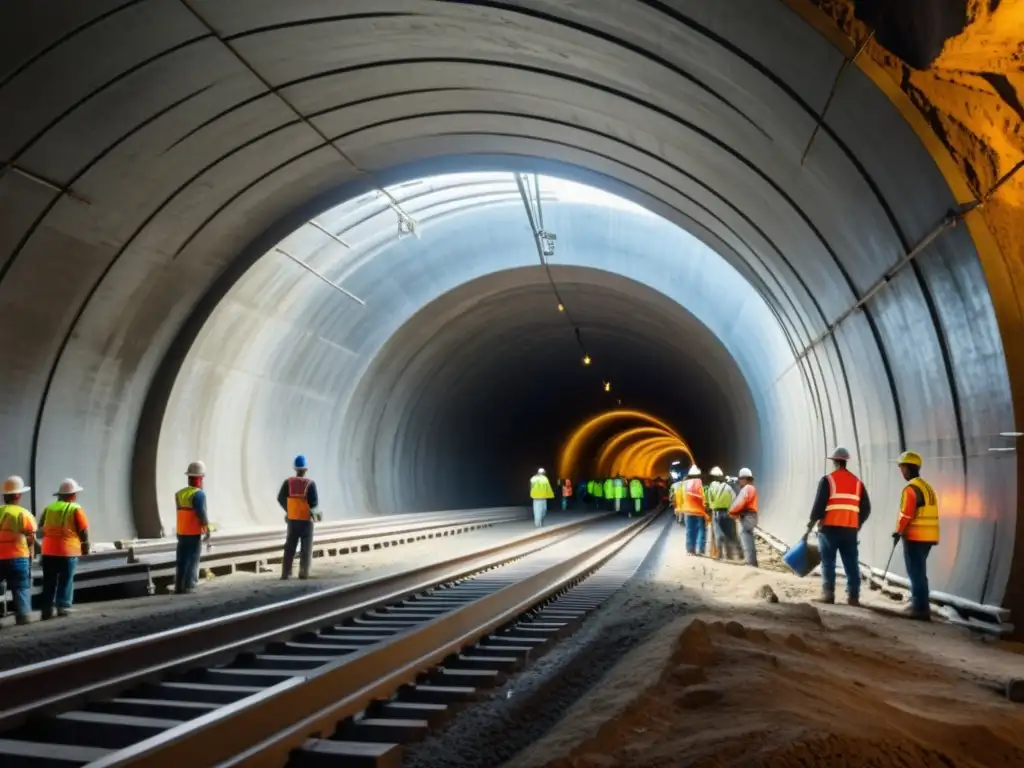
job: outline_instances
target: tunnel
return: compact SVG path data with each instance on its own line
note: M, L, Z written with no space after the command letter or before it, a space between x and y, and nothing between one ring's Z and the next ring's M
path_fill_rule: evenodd
M814 1L733 0L729 3L379 0L228 3L224 0L97 0L46 6L17 2L0 9L0 209L3 471L29 480L34 511L66 475L81 481L97 538L160 535L188 460L207 461L213 517L228 528L277 522L273 494L296 452L308 453L330 513L337 517L522 503L526 481L537 466L559 467L566 439L593 415L616 408L643 410L679 431L698 464L753 469L761 496L763 528L786 541L800 535L829 450L845 444L875 503L875 517L861 533L861 558L884 566L902 483L894 460L906 448L920 452L940 499L943 539L932 561L933 589L1024 610L1024 526L1019 525L1022 372L1020 254L992 218L1012 186L977 191L979 179L937 135L936 120ZM536 179L534 209L557 238L547 258L516 180ZM922 67L934 57L935 39L913 45ZM881 37L895 47L906 41L891 25Z

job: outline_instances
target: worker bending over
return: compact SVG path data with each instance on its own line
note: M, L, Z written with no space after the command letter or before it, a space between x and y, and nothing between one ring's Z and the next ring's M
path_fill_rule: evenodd
M738 482L740 489L729 510L730 514L736 519L740 530L739 536L745 558L746 564L752 567L758 567L755 538L754 534L758 523L758 496L752 473L749 468L741 468L738 474Z
M817 522L821 560L822 594L813 601L832 605L835 599L836 563L837 553L841 559L846 576L847 604L858 607L861 581L859 562L858 532L870 515L871 507L867 491L862 481L846 468L851 455L846 448L837 447L828 458L833 462L833 471L820 479L811 512L808 532Z
M923 460L917 452L907 451L902 454L898 461L900 471L907 484L903 490L897 527L893 534L894 546L902 539L906 571L910 583L911 603L905 614L910 618L926 621L930 621L929 585L927 575L927 559L933 547L939 543L939 515L936 495L932 486L919 476Z
M634 478L629 481L629 494L633 504L633 512L628 516L632 517L635 514L641 514L644 500L644 494L645 490L643 482L638 478Z
M35 519L28 510L20 506L22 495L30 491L20 476L10 476L3 484L3 504L0 508L0 581L6 581L13 597L17 625L30 623L31 601L31 559L35 544Z
M690 554L705 554L707 520L703 484L701 478L701 471L697 465L693 465L688 472L686 478L682 483L682 513L685 518L685 530L686 552Z
M294 476L286 479L279 490L278 503L286 513L285 518L287 529L282 565L281 580L287 580L291 576L293 560L301 543L299 578L304 580L309 578L311 567L314 522L323 519L318 507L318 493L316 485L307 475L308 465L305 455L297 455L293 461Z
M711 515L711 524L717 544L716 559L738 560L742 558L741 547L737 533L736 520L730 515L729 510L735 498L735 493L725 481L723 471L717 466L711 469L709 473L713 479L706 489L707 504Z
M535 527L541 527L547 510L547 501L555 497L549 480L544 469L540 467L530 481L530 493L532 501Z
M42 537L41 552L43 583L40 606L42 620L48 620L53 617L55 604L58 617L69 615L73 600L74 579L79 556L89 555L88 521L84 511L77 501L77 494L84 490L75 480L69 478L62 481L56 494L57 501L46 507L41 514L39 525Z
M185 594L193 592L198 580L198 571L203 539L209 540L210 533L207 512L207 498L203 487L205 475L205 464L201 461L196 461L189 464L186 472L188 485L175 494L177 548L176 555L175 594Z

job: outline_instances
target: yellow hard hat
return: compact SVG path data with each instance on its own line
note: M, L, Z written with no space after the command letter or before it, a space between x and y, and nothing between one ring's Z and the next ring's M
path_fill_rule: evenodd
M897 463L900 465L906 464L918 467L922 467L922 458L918 453L911 451L907 451L902 453Z

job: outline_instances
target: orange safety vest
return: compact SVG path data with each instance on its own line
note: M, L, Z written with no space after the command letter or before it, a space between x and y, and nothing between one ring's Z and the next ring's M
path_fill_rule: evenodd
M706 516L704 493L702 481L698 478L683 481L683 499L682 512L685 514L697 514Z
M739 517L738 516L744 513L758 513L758 493L756 488L753 484L749 484L740 489L734 502L734 506L730 511L730 515Z
M43 533L42 554L46 556L78 557L82 554L82 545L79 532L87 529L88 524L81 506L73 502L59 501L48 506L42 513L40 523Z
M29 511L17 505L0 505L0 560L5 560L31 557L27 536L36 530L35 519Z
M821 523L821 527L830 527L859 528L859 516L860 502L863 492L863 483L851 472L842 467L825 476L829 485L830 493L826 506L825 515Z
M572 484L570 479L563 480L562 493L563 497L571 497L573 494L573 489Z
M311 520L311 511L307 496L308 488L312 480L307 477L290 477L287 482L288 497L287 502L287 516L289 520Z
M177 492L175 496L177 512L176 527L176 535L202 535L204 532L202 524L193 507L193 498L199 488L189 486Z

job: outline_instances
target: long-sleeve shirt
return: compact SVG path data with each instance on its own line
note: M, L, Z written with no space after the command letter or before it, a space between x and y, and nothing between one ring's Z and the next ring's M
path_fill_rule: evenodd
M202 526L208 526L207 505L207 498L204 490L198 489L192 497L192 508Z
M306 499L309 505L310 510L314 510L318 509L318 494L316 485L314 481L310 480L307 486ZM278 502L282 509L287 513L288 485L287 478L282 484L277 497Z
M828 476L823 476L819 482L817 489L810 516L810 523L820 522L824 519L831 492ZM861 483L861 494L859 502L858 517L859 523L858 528L863 527L871 514L871 504L865 484Z
M925 502L923 493L920 489L911 485L907 485L903 490L901 498L900 513L897 523L897 532L903 534L915 517L919 506L923 506Z

